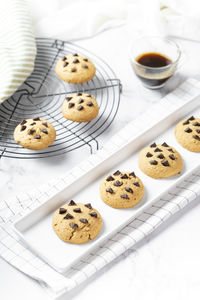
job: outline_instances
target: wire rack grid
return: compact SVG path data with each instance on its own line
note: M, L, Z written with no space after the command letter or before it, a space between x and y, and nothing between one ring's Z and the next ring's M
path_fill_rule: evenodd
M59 155L72 151L81 147L87 145L91 153L97 150L99 146L97 138L111 125L118 111L120 100L121 84L110 67L102 59L82 48L74 44L59 40L36 38L37 46L37 54L35 63L35 67L33 72L15 94L0 105L0 157L28 159L38 158L42 158ZM14 141L13 134L15 127L24 119L38 117L48 120L55 127L57 136L55 141L50 147L40 151L34 151L23 148ZM57 60L61 57L70 53L77 53L77 52L89 57L94 63L96 67L96 74L94 78L88 82L83 84L69 84L59 79L54 70ZM79 123L70 121L63 118L61 111L62 104L66 96L77 92L82 92L91 93L97 100L99 107L99 113L96 119L86 123Z

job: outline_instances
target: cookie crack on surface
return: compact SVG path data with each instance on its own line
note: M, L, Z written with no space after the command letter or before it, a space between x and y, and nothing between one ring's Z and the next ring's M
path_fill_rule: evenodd
M70 241L73 237L76 230L74 229L72 232L70 237L69 238Z
M74 235L77 230L75 228L72 232L70 238L69 236L69 240L73 239ZM85 224L81 229L82 233L87 226L89 229L89 224ZM90 239L90 234L89 232L88 239Z

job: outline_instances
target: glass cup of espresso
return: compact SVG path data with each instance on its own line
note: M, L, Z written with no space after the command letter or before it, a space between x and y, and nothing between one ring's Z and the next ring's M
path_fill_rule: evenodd
M145 37L140 39L133 41L130 48L130 58L133 69L138 78L139 78L145 87L152 89L158 89L164 86L168 79L172 77L175 71L181 55L180 47L173 41L166 38L160 37Z

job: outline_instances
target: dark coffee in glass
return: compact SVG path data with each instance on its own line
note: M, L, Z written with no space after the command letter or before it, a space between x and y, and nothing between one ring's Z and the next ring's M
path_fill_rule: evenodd
M134 71L137 76L141 81L145 87L152 89L156 89L162 87L170 77L172 77L176 69L181 53L178 45L174 42L166 38L160 37L145 37L140 39L134 40L131 45L129 54L131 63L133 67Z
M160 79L158 75L156 79L154 75L156 73L150 68L160 68L165 67L171 64L172 64L172 60L166 56L159 53L154 53L148 52L150 53L145 53L138 56L135 60L140 64L149 68L143 69L143 72L137 72L136 75L140 78L143 83L147 85L152 87L156 87L164 84L173 74L168 73L164 72L165 76L163 78L163 72L160 72ZM151 79L151 75L152 73L152 77Z

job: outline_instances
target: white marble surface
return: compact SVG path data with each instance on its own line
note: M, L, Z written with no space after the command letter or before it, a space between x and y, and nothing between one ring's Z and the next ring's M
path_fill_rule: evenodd
M198 237L200 207L198 199L169 221L135 248L127 252L96 275L88 282L69 295L65 295L62 299L99 299L111 297L116 300L123 298L128 299L163 299L179 299L183 300L196 299L200 291L200 281L198 271L200 264L199 256L200 246L200 241ZM128 46L130 38L124 27L107 31L91 39L80 41L76 43L89 49L107 61L123 84L123 92L119 112L112 126L100 138L101 144L119 129L146 109L151 109L151 105L172 89L186 78L192 76L196 76L200 70L200 44L189 41L177 40L185 54L184 61L178 73L168 83L164 89L154 92L143 89L132 71L128 59ZM82 159L78 151L59 157L46 160L35 160L31 161L4 159L0 160L0 183L1 199L10 197L15 194L35 187L60 174L68 170ZM1 299L30 299L46 300L50 298L36 282L22 274L0 259L0 291ZM89 154L88 149L81 152L85 156Z

